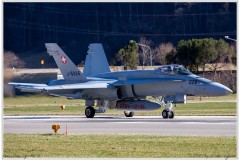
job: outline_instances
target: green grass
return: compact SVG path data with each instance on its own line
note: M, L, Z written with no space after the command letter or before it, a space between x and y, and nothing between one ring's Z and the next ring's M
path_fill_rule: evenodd
M38 96L19 96L13 97L4 98L4 115L41 115L45 114L50 115L84 115L85 106L83 100L69 100L65 98L56 97ZM179 104L175 110L175 115L232 115L236 115L236 102L209 102L203 103L195 102L197 103ZM163 108L157 110L145 112L136 112L135 115L161 115ZM112 115L123 116L123 111L112 109L102 115ZM60 107L63 103L67 106L63 112ZM233 100L236 95L235 96L231 96ZM151 100L153 99L148 98Z
M161 136L139 135L63 135L50 135L6 134L4 136L4 157L58 157L65 158L70 157L93 158L127 158L131 157L138 158L144 158L148 157L154 158L195 157L213 158L214 157L236 157L236 137L197 137L193 136L189 137L185 136Z
M176 108L175 113L178 115L220 115L218 116L223 115L228 116L232 115L236 115L237 111L236 112L237 107L236 102L211 102L207 103L195 103L191 104L179 105L180 106Z
M40 95L28 95L24 96L6 97L4 99L4 106L5 108L12 107L22 107L20 106L27 107L31 107L36 106L34 107L43 106L55 106L65 104L73 105L78 106L82 106L84 105L84 101L83 100L79 100L75 99L70 100L66 98L62 97L56 97Z
M235 94L229 94L225 96L215 97L201 97L201 101L236 101L237 97L237 95ZM195 97L194 100L190 100L190 102L195 102L193 101L198 102L200 101L200 97Z

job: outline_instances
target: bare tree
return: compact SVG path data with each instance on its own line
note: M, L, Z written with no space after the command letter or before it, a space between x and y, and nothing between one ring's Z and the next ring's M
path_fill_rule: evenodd
M11 69L5 69L4 72L4 80L3 78L4 82L3 90L4 92L4 96L13 96L14 94L14 90L12 86L8 85L8 81L9 83L15 76L14 71Z
M237 61L236 63L237 59L237 55L236 52L237 54L236 41L235 43L230 45L231 56L231 60L232 64L236 66L236 65Z
M151 47L153 44L154 43L150 40L147 40L146 37L140 37L139 42L137 43L140 47L141 49L139 54L139 58L142 63L142 66L151 65L152 65L152 59L154 58L152 53L151 52Z
M157 62L163 65L167 64L166 56L173 50L177 50L176 49L173 45L173 44L169 42L167 43L163 43L159 45L159 46L154 49L154 50L156 57L156 62Z
M225 85L231 89L234 91L232 92L236 92L237 80L237 78L235 72L234 74L232 70L228 70L226 71L222 71L221 82L221 83Z
M218 70L216 74L214 76L214 72L210 71L206 72L205 74L205 78L209 79L213 81L215 78L215 82L216 82L220 83L228 87L232 90L234 91L232 92L236 92L237 85L236 70L233 68L229 67L224 70ZM201 73L198 75L202 76L202 73Z
M13 52L9 51L4 51L4 96L12 96L14 95L14 91L12 87L6 83L10 82L15 75L14 72L14 70L8 68L19 68L24 67L25 63L17 56Z
M227 63L223 63L223 59L221 59L223 58L219 59L219 63L211 63L211 68L212 66L214 75L213 77L213 81L216 81L216 76L217 70L219 70L227 65Z
M21 68L25 66L25 62L22 60L17 56L16 56L14 52L8 51L4 51L4 66L5 70L7 68L14 68L12 67L17 68Z

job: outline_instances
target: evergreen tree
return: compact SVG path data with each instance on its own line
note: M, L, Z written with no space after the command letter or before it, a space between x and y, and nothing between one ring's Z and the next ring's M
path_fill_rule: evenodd
M130 40L128 45L123 48L120 49L116 55L117 60L121 62L125 69L126 68L133 69L137 69L138 61L138 52L139 48L136 42L132 40Z

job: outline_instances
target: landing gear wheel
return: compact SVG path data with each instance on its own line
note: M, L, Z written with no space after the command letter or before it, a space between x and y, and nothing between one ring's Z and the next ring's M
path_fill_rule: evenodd
M163 110L162 113L162 117L165 119L167 119L169 115L168 111L167 110Z
M169 113L168 118L173 119L174 117L174 112L173 111L169 111L168 115Z
M95 114L95 109L92 107L90 106L85 109L85 114L87 118L93 118Z
M125 116L128 117L133 117L134 116L134 112L131 111L131 112L124 111Z

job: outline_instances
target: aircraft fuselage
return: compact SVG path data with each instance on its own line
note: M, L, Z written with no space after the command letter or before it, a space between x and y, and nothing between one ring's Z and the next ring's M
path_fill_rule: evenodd
M79 90L69 90L59 91L59 93L55 90L53 94L66 96L70 98L97 99L101 99L118 100L126 98L142 97L151 96L169 96L178 94L183 95L208 96L222 96L233 92L223 85L198 76L193 74L187 75L165 74L161 73L157 70L127 70L129 71L109 72L96 75L91 77L87 77L87 81L101 81L105 82L107 81L111 82L118 81L125 83L125 81L130 81L134 82L133 84L129 83L123 86L113 86L108 88L90 89L84 91L84 94ZM49 85L74 84L79 83L76 81L63 80L56 80L49 83ZM143 81L145 83L137 84L138 81ZM51 93L51 91L48 92Z

